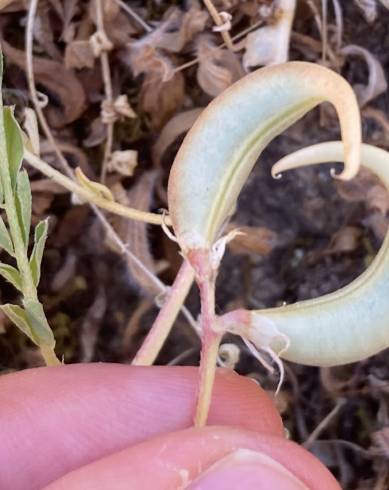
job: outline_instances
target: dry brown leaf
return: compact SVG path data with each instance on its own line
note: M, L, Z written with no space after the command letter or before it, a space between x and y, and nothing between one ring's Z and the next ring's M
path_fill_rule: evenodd
M52 203L54 198L54 194L50 192L39 192L34 194L32 201L32 207L33 221L39 221L46 214Z
M157 48L161 48L167 51L177 53L181 52L187 43L192 41L198 33L204 31L206 23L208 19L208 15L206 11L199 8L198 4L193 4L187 12L183 12L181 9L174 7L168 10L168 11L158 28L144 38L144 42Z
M387 87L387 83L384 70L379 60L375 57L366 49L360 46L354 45L349 45L341 49L341 54L348 56L358 56L364 58L369 71L368 83L367 85L357 84L353 85L356 92L360 106L362 107L379 95L386 91Z
M52 126L59 128L78 119L85 109L86 103L86 98L84 90L81 84L73 72L65 68L62 63L42 58L34 57L34 71L36 82L41 84L53 93L61 104L63 110L59 110L52 106L46 108L47 115ZM2 47L8 62L15 64L25 71L25 52L14 48L2 39Z
M194 109L179 113L173 116L165 125L152 149L152 158L155 165L160 166L164 153L175 140L182 134L190 129L195 121L202 112L203 108Z
M80 2L77 0L62 0L58 2L51 0L51 2L58 15L61 19L63 23L63 28L61 36L61 39L67 43L74 40L75 36L76 24L72 21L75 16L80 13ZM84 15L81 21L77 22L77 24L83 24L88 16Z
M90 42L86 40L76 40L67 44L65 51L65 67L69 69L76 68L74 69L93 68L95 62L95 58L93 52Z
M119 117L132 119L137 117L137 115L131 106L128 100L128 96L124 94L118 96L115 100L113 104L113 108L116 113Z
M345 253L355 251L359 244L359 240L361 236L361 231L359 228L352 226L346 226L334 233L330 242L329 247L325 252L331 254L341 253Z
M25 10L25 6L23 1L21 0L0 0L0 11L3 13L10 12L14 12L22 10Z
M39 44L44 52L50 58L58 62L60 62L62 58L61 52L56 44L54 40L53 25L52 21L49 16L50 10L45 3L41 3L36 16L34 23L34 28L33 32L34 38Z
M383 241L387 233L388 229L389 221L387 217L378 212L373 212L366 217L363 221L363 224L372 230L373 234L381 241Z
M28 107L24 109L24 115L23 128L25 131L28 138L28 142L29 148L35 155L40 155L40 139L38 123L36 114L34 110Z
M381 184L376 184L371 187L367 190L366 197L366 203L368 208L372 210L376 210L385 216L389 209L389 194L385 187Z
M339 194L342 198L350 202L360 202L365 200L368 189L375 185L379 183L378 178L372 173L367 170L362 168L359 173L357 177L349 181L336 181L336 187Z
M172 78L167 81L157 78L152 74L146 76L139 95L140 108L150 115L153 129L160 129L172 115L175 112L181 107L184 101L185 93L185 85L184 78L181 72L177 72Z
M115 217L112 221L114 227L120 237L129 247L132 252L151 272L156 273L156 266L150 250L146 223ZM154 171L143 174L135 185L128 193L119 182L114 184L111 189L114 194L116 200L122 204L133 207L140 210L146 211L150 210L157 173ZM131 276L144 292L146 292L153 296L157 296L161 291L149 277L138 267L131 260L127 260L127 264ZM117 251L116 246L112 242L108 242L110 247Z
M337 183L337 189L341 197L346 200L352 202L364 202L369 210L375 211L379 211L382 215L386 215L389 209L389 194L383 185L376 176L366 170L362 169L356 178L349 182Z
M237 55L229 50L223 50L216 47L207 36L202 36L197 45L197 52L199 63L197 73L197 80L201 88L210 96L215 97L229 87L233 83L245 75Z
M100 145L106 138L106 125L104 125L100 116L91 122L89 129L89 133L87 137L83 141L83 147L89 148Z
M364 109L362 113L364 117L370 118L374 120L382 129L383 135L384 140L389 142L389 121L386 115L382 110L369 106Z
M247 70L253 67L283 63L288 60L289 48L291 31L296 7L296 0L276 0L276 6L278 14L274 24L264 26L249 34L246 39L245 52L243 58L243 67Z
M374 443L373 449L375 454L379 454L389 460L389 427L384 427L377 431L372 434L372 438Z
M159 78L163 81L169 81L174 75L174 67L171 60L152 45L146 43L142 40L130 45L128 55L125 60L129 65L135 77L141 74L150 74L157 78Z
M235 238L228 244L230 251L234 254L249 254L268 255L273 249L277 242L277 234L273 231L263 227L242 226L235 223L230 223L227 228L227 232L237 229L242 233L235 236Z
M137 26L134 26L128 16L123 13L118 3L111 0L103 0L104 29L107 36L111 43L116 47L123 47L130 41L132 36L138 33ZM96 25L96 0L92 0L89 4L89 17Z
M359 8L362 12L365 18L368 23L372 23L376 20L377 16L377 5L376 0L354 0L354 2Z
M140 108L151 116L151 124L156 129L160 129L176 110L180 108L183 103L185 94L184 82L184 78L181 72L174 73L174 67L170 59L152 46L141 42L137 42L130 46L129 53L125 60L130 66L135 76L143 73L145 76L139 96L139 100Z
M34 180L30 182L31 190L33 192L45 192L55 194L67 194L69 191L59 184L52 180L48 178L42 178L44 179Z
M351 202L364 202L369 212L367 216L363 221L364 225L370 228L378 239L383 239L386 235L388 224L387 214L389 210L389 194L377 177L365 169L361 169L359 175L351 181L347 182L337 183L337 189L340 196L344 199Z
M132 176L136 167L138 163L138 152L134 150L125 150L121 151L114 151L111 156L108 162L107 169L110 172L116 172L122 175L127 177Z

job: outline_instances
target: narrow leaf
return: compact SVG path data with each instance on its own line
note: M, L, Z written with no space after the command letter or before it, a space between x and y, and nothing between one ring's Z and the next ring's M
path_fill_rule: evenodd
M29 239L30 228L31 220L31 213L32 201L30 184L28 175L26 170L23 170L18 173L17 178L17 183L16 204L20 225L23 235L24 242L27 249Z
M17 289L22 292L22 283L20 274L17 269L7 264L1 263L0 264L0 275L2 276L8 281Z
M37 223L39 224L35 227L34 240L34 245L32 253L30 259L30 266L35 286L38 286L40 279L40 275L41 263L43 255L44 248L47 237L48 219L47 219Z
M21 130L14 116L13 109L12 107L3 107L4 121L4 128L6 139L6 145L9 169L11 180L13 190L16 188L17 175L20 168L23 156L23 143Z
M55 346L55 341L54 336L50 327L47 321L43 308L42 304L37 301L23 301L28 320L31 326L32 334L36 338L39 345L44 345Z
M3 312L18 328L36 344L37 342L33 334L32 329L27 316L26 312L19 306L10 304L6 304L0 306L0 307Z
M8 254L13 255L14 250L13 249L13 245L8 231L6 227L2 218L0 216L0 248L6 250Z

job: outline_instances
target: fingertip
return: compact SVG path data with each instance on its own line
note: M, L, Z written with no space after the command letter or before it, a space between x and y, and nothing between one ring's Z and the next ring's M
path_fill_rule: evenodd
M263 453L247 449L238 449L220 460L213 465L188 486L188 490L213 490L217 489L230 490L234 490L238 488L241 490L251 490L258 487L262 490L308 490L308 487L300 480L283 466L273 459Z
M238 488L248 489L257 487L249 485L262 477L272 486L260 486L261 489L294 490L341 490L334 478L324 466L308 452L294 443L273 435L267 435L225 427L206 427L202 429L193 428L159 436L133 447L92 463L66 475L44 490L81 490L92 488L96 490L105 490L109 488L124 490L131 488L170 490L174 488L187 488L190 484L195 489L222 488L226 490ZM238 482L240 478L246 486L237 485L228 486L230 482Z

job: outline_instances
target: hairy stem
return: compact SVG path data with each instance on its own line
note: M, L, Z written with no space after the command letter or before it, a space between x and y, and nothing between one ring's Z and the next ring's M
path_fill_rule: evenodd
M105 100L111 107L113 104L113 93L109 60L108 51L103 49L100 55L100 59L105 95ZM105 183L108 162L111 156L113 144L114 127L115 121L113 120L106 123L106 139L104 151L104 155L101 170L101 182ZM106 37L106 34L104 26L104 13L102 0L96 0L96 23L98 31Z
M176 278L171 288L167 293L165 301L146 339L132 362L133 365L142 365L144 366L153 364L169 333L185 298L193 282L194 274L193 270L190 264L185 260L182 265Z

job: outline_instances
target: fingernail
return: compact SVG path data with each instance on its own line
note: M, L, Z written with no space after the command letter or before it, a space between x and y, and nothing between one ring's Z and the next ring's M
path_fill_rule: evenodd
M278 462L267 455L263 453L245 449L238 449L217 462L195 480L190 483L186 488L192 490L237 490L251 490L258 487L262 490L310 490L305 484Z

